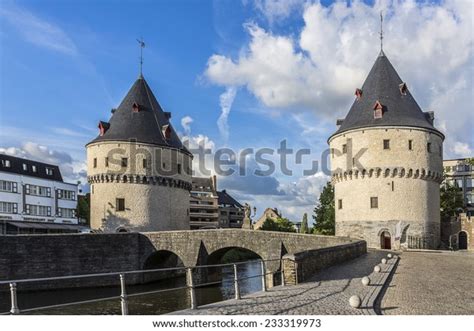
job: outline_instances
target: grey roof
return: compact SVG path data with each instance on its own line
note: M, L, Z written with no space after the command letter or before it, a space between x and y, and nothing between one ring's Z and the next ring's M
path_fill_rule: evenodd
M169 120L171 114L164 112L143 76L140 75L116 110L114 110L110 119L108 128L102 136L98 136L88 144L103 141L133 141L152 144L174 148L189 152L182 143L173 128ZM162 131L167 124L170 129L170 138L166 140ZM133 104L138 104L139 109L138 113L133 111ZM107 122L102 122L102 124L107 124Z
M444 137L445 136L433 126L433 112L423 112L407 88L405 95L400 92L400 84L404 83L401 79L385 54L381 51L367 77L362 87L362 96L355 100L349 112L346 117L342 122L339 128L329 139L335 135L353 129L369 127L388 126L403 126L423 128L432 130ZM378 101L383 105L383 114L382 118L374 119L374 105Z
M43 179L56 181L63 182L63 179L59 167L55 165L45 163L22 158L17 157L5 154L0 154L0 172L4 172L17 174L21 175L34 177ZM52 174L48 175L46 171L46 167L52 170ZM5 161L9 161L11 165L7 168ZM26 166L26 170L23 169L23 164L27 165ZM33 166L37 167L36 168L36 172L33 171Z
M231 196L225 191L227 190L217 191L218 197L218 204L221 205L229 205L238 208L242 208L243 206Z

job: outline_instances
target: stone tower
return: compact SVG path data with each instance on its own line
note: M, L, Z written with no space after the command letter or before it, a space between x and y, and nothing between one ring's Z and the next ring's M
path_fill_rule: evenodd
M189 192L191 188L191 169L192 155L181 142L170 122L171 114L162 110L145 79L140 75L116 110L112 109L112 115L109 122L99 122L99 135L87 145L87 165L91 196L91 227L105 232L178 230L189 229Z
M336 235L366 239L369 247L384 248L437 248L440 240L440 199L439 186L443 176L442 159L444 135L434 127L434 112L423 112L411 94L406 83L402 81L385 54L381 51L362 87L355 90L355 101L346 117L337 121L338 129L328 140L331 151L331 163L332 181L335 191Z

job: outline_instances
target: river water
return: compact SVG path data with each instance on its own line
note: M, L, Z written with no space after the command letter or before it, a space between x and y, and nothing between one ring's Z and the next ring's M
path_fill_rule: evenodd
M120 287L111 287L88 288L22 292L18 292L18 303L20 310L37 307L77 301L82 301L120 295ZM163 314L179 310L190 308L189 290L185 289L179 289L163 292L136 296L128 298L129 313L138 315L145 314L151 315L158 314ZM73 305L64 307L24 312L28 314L82 315L115 314L121 314L120 298L98 302ZM234 272L232 266L222 268L222 280L220 284L195 289L198 306L206 304L234 298ZM241 295L261 291L261 267L259 259L238 265L238 278L254 277L239 281ZM127 286L127 293L131 294L162 289L178 288L186 285L185 277L180 276L175 278L142 285ZM7 312L10 308L10 296L8 292L0 292L0 312Z

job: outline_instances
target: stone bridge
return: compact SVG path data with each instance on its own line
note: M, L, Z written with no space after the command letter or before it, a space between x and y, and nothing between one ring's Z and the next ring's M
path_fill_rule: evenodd
M322 259L322 254L302 254L306 252L323 251L326 257L324 264L328 265L352 258L365 253L366 245L364 241L351 239L346 237L324 236L277 232L234 229L218 229L214 230L174 231L139 233L31 235L0 236L0 280L49 277L70 275L138 270L173 266L172 264L187 267L220 263L222 256L231 249L238 248L252 252L265 260L277 260L284 256L300 259L300 263L306 263L306 271L315 261L304 261L302 256ZM281 266L279 261L266 262L266 269L270 275L267 280L269 286L273 285L272 274L277 272ZM93 280L94 285L107 284L110 280ZM66 286L84 286L84 282L78 281L74 284L62 284ZM133 282L141 282L138 278Z

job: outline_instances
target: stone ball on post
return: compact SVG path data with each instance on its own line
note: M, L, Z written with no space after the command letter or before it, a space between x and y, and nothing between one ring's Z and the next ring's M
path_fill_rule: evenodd
M378 265L377 264L374 268L374 272L379 273L381 271L381 267Z
M383 263L381 264L386 264L387 263L387 259L383 258L382 258L381 262Z
M350 306L354 308L359 308L361 304L361 300L359 296L355 295L354 295L350 297L349 302Z
M391 259L392 258L392 254L390 253L387 255L388 259Z
M361 280L361 281L364 286L368 286L370 283L370 278L368 276L364 276Z

